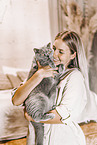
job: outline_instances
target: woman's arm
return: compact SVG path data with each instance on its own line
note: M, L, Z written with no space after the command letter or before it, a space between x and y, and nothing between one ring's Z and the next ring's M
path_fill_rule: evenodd
M61 120L61 117L56 110L53 110L48 113L52 113L55 114L55 118L45 121L40 121L40 123L51 124L63 124ZM27 110L24 110L24 114L25 118L29 121L31 121L36 122L31 118L32 117L28 115L26 111Z
M39 76L39 71L37 71L32 77L17 89L12 99L12 103L15 105L19 105L22 104L32 90L42 81L43 77L40 75Z
M41 82L43 78L47 77L51 77L52 76L53 78L54 74L54 73L58 73L56 71L48 66L42 67L40 66L39 62L37 62L38 64L38 69L37 73L36 71L34 75L21 86L17 89L12 99L12 102L13 104L18 106L18 105L22 104L32 90Z

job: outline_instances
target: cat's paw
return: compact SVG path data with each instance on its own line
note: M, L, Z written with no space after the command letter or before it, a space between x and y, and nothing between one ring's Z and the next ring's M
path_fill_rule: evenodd
M55 114L51 113L47 113L49 114L45 114L40 118L42 119L38 118L35 118L34 121L38 123L41 121L47 121L51 119L55 118Z
M51 113L43 115L43 118L42 116L41 121L47 121L51 119L55 118L55 114Z

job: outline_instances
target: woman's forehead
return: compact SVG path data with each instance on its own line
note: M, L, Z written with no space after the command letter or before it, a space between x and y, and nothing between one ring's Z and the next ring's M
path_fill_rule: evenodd
M56 40L55 40L53 45L57 48L55 49L63 49L64 50L69 49L69 48L65 42L62 41L64 40L58 39Z

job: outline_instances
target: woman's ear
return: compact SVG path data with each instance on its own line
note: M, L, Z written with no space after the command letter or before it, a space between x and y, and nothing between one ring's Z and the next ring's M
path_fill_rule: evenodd
M76 52L74 52L71 56L72 61L76 56Z

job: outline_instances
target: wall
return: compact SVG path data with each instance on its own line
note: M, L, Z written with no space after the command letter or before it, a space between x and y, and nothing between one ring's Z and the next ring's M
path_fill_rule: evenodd
M90 86L91 90L95 92L96 94L97 92L97 74L96 76L97 72L97 31L94 36L92 47L92 52L91 50L93 57L91 59L89 73Z
M49 8L50 24L50 27L51 39L53 43L55 37L59 31L59 23L58 19L59 11L59 5L58 7L59 4L58 0L48 0Z
M48 0L4 0L6 1L2 0L0 2L0 71L2 71L2 66L6 66L20 68L28 68L30 67L33 54L33 53L32 49L35 47L39 47L45 44L50 41L51 41L50 30L49 15L48 4Z

